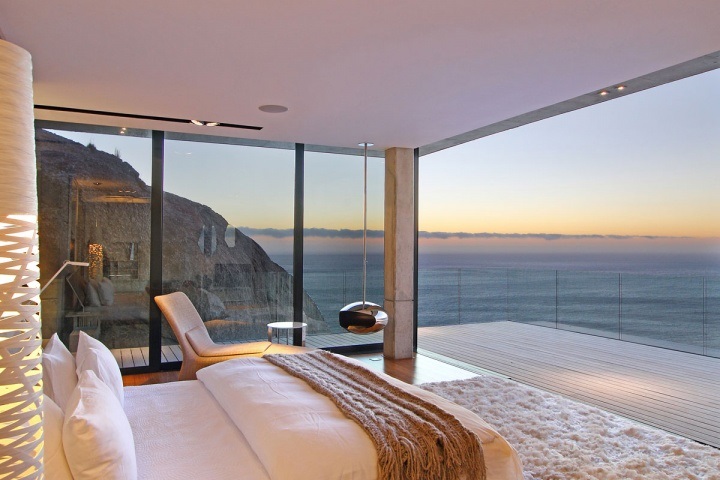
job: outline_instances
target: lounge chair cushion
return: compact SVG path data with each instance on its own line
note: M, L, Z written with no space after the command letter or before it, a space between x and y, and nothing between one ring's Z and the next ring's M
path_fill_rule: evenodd
M204 324L187 331L185 335L188 341L198 356L205 357L214 357L240 355L261 354L270 346L270 342L264 341L247 343L231 344L218 344L214 343L207 333Z

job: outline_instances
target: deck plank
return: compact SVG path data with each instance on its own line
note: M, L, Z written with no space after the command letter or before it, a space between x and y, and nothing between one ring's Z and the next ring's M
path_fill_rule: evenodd
M181 362L183 358L182 351L180 346L176 344L172 345L169 345L169 347L175 356L177 360Z
M168 345L164 345L161 347L161 351L163 358L163 362L174 362L179 361L172 349Z
M496 322L419 328L419 348L465 363L493 371L527 384L563 395L716 447L720 447L720 359L550 328L513 322Z

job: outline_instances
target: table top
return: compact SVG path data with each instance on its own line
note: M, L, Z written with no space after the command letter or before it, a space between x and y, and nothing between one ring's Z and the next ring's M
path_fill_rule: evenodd
M299 322L274 322L267 325L269 328L282 329L291 329L307 327L307 323Z

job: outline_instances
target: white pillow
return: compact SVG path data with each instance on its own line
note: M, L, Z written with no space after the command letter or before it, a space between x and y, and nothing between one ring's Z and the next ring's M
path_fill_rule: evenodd
M122 407L111 390L91 370L80 373L78 384L70 399L63 427L63 441L64 449L74 480L133 480L137 479L137 467L133 433Z
M43 391L49 397L59 406L61 410L65 409L67 402L77 383L76 364L74 357L60 340L56 332L51 337L43 351L42 356L43 380Z
M43 421L44 443L43 461L44 463L44 478L47 480L73 480L73 478L66 459L62 443L62 436L64 417L63 410L46 395L43 396Z
M85 306L100 307L101 303L98 291L99 283L97 280L90 280L85 286Z
M99 296L100 301L102 305L107 306L112 306L114 302L114 286L111 280L104 276L99 283L97 289Z
M110 351L103 343L80 330L76 355L77 374L78 378L84 370L92 370L100 380L104 382L116 396L122 406L124 403L124 396L122 378L118 364Z

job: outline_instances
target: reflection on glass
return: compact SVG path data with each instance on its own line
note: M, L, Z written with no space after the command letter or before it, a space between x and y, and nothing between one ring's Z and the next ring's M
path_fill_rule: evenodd
M241 342L267 339L267 323L293 320L292 303L292 277L271 256L292 254L292 237L283 242L261 234L266 229L293 229L294 151L179 141L166 141L163 247L163 293L183 291L193 303L210 335L217 342ZM180 359L176 340L168 324L163 322L162 336L164 360Z
M150 212L150 187L139 175L137 165L148 167L151 161L150 139L70 132L51 133L39 129L36 133L37 150L41 272L53 272L66 260L88 262L90 267L67 271L42 294L43 337L48 338L55 330L71 350L76 350L79 332L83 331L101 341L112 350L121 367L144 366L148 360L148 317L149 297L146 289L149 278ZM127 159L121 156L121 151L127 152Z

